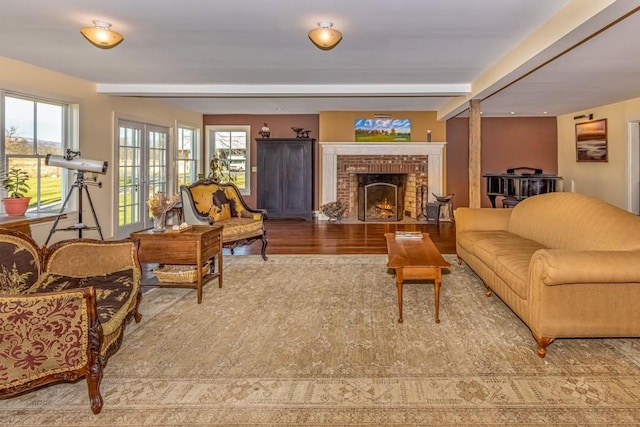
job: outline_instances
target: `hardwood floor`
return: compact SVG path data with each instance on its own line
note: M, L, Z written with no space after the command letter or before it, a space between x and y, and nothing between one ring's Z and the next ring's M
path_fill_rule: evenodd
M428 224L358 223L330 223L306 220L278 219L276 220L267 220L266 225L268 241L267 256L279 254L305 254L309 255L320 254L387 254L384 233L400 230L422 231L429 233L432 240L442 254L455 254L455 224L450 222L443 222L437 225ZM153 269L159 264L142 264L143 282L143 287L158 285ZM261 241L256 241L252 245L236 248L234 252L237 255L261 255ZM223 256L231 256L229 249L223 249Z
M427 232L438 249L444 254L455 254L455 224L450 222L442 222L436 225L422 223L418 224L360 223L327 223L323 221L274 219L266 221L267 237L269 242L267 248L267 255L284 254L386 254L386 242L384 238L384 233L400 230L411 230ZM238 248L234 252L238 255L260 255L261 242L256 242L249 246ZM225 249L222 255L230 255L229 251Z

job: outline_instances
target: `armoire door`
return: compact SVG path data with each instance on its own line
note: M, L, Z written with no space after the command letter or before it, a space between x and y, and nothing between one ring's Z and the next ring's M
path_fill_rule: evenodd
M312 170L311 163L310 143L307 141L287 143L282 145L282 168L283 172L282 187L282 210L287 216L294 217L311 218L311 211L312 179L311 174Z
M257 174L258 186L257 203L259 208L267 210L268 217L277 217L282 215L282 198L283 198L281 182L283 178L282 163L281 157L282 147L280 144L267 142L258 142L258 170Z

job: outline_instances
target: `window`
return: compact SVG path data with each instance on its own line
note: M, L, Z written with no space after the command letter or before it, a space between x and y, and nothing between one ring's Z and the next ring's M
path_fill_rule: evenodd
M222 167L224 175L240 189L242 194L246 195L250 194L249 155L249 144L250 126L207 126L207 149L208 159L210 160L214 157L218 158Z
M20 168L28 172L30 189L27 196L31 197L29 212L38 212L60 210L65 190L67 174L63 168L45 165L46 154L61 155L66 154L66 149L78 147L76 141L71 141L73 135L78 135L71 130L78 125L75 121L74 106L67 104L14 93L0 92L0 121L5 131L5 135L1 145L0 156L1 160L0 169Z
M177 141L176 169L177 171L177 190L182 185L189 185L197 180L198 162L198 130L190 127L178 126Z

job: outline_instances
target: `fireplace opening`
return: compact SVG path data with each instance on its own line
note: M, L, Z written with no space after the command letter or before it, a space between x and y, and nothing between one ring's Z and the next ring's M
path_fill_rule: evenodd
M404 190L406 178L406 174L358 174L358 219L362 221L402 221L404 214Z

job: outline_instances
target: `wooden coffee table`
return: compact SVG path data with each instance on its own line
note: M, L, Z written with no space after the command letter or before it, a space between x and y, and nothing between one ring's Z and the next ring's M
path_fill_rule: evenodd
M449 268L450 264L442 256L430 238L428 233L422 233L423 238L396 238L394 233L385 233L387 245L388 259L387 267L395 270L398 296L399 323L403 323L403 313L402 292L404 280L434 280L435 322L440 324L439 315L439 298L441 282L441 272L443 268Z
M157 233L149 229L131 233L131 238L139 242L138 251L138 259L142 263L177 264L194 265L196 269L197 281L193 283L163 283L156 286L196 288L197 292L197 302L202 303L203 284L209 280L218 277L218 286L222 288L223 272L222 249L222 225L194 225L190 230L179 232L168 231ZM202 267L205 262L216 257L218 258L217 272L203 275Z

